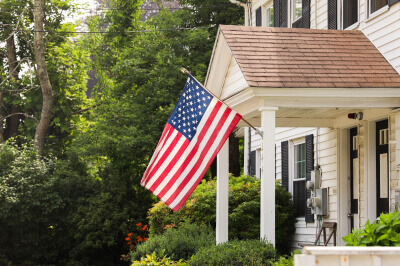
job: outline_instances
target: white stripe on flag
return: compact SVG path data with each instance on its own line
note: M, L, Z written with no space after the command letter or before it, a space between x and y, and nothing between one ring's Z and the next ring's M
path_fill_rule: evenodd
M154 164L152 169L150 175L152 175L150 180L149 181L146 186L147 189L149 189L164 171L166 167L170 164L171 161L178 152L179 150L187 139L176 130L174 130L173 135L174 135L169 143L168 142L161 151L158 159L162 157L165 152L170 148L170 145L173 139L176 135L180 134L179 141L177 142L168 156L154 174L153 173L154 167L157 165L158 161Z
M217 138L215 138L212 145L204 158L199 158L200 156L201 150L200 148L195 157L198 161L198 159L202 160L201 166L198 169L195 174L189 181L184 188L170 205L170 208L174 208L190 190L193 186L197 184L196 181L200 178L203 171L209 161L214 153L216 149L222 140L222 139L235 116L236 112L232 111L229 115L222 128L221 128ZM209 133L215 130L215 127L209 129ZM206 138L205 142L209 141Z
M196 153L192 158L190 162L183 172L181 174L174 184L171 186L167 193L163 196L161 200L165 202L166 201L168 200L170 196L174 193L179 186L186 177L196 163L199 158L202 151L207 144L211 141L210 138L214 130L218 124L223 114L226 109L226 106L222 105L221 105L215 118L209 118L207 119L212 119L212 122L209 128L204 130L208 130L207 131L204 137L199 145L198 151ZM197 140L197 134L196 136L196 142Z
M182 165L190 153L191 151L196 145L198 141L198 135L201 131L203 128L207 120L206 118L210 115L215 106L215 102L213 100L208 107L203 117L204 119L201 120L197 129L197 132L195 136L191 141L189 145L185 151L181 154L181 156L169 173L165 175L162 176L166 176L163 179L163 180L159 185L153 192L156 196L157 195L161 192ZM176 155L177 154L171 154L172 157ZM218 120L217 118L213 121Z

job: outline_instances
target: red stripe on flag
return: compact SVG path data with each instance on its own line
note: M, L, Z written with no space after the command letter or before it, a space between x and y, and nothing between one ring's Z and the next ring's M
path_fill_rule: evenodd
M152 166L151 169L148 174L150 178L148 178L146 183L145 186L147 186L148 182L151 180L154 175L162 165L171 153L176 146L179 141L183 136L178 132L174 138L171 142L168 147L164 145L163 149L160 150L158 156L162 153L160 152L163 151L163 153L160 158L156 164L157 165ZM175 131L175 129L173 127L171 131ZM190 142L187 140L186 138L187 142ZM186 147L188 145L187 143Z
M178 211L185 203L187 199L188 199L202 179L205 173L208 169L216 156L229 136L231 132L240 120L241 119L241 115L240 114L236 114L230 125L224 135L216 150L214 152L212 156L206 166L203 170L199 177L183 198L181 200L173 209L173 211Z
M142 185L145 186L144 181L147 185L148 174L150 170L151 170L154 163L157 159L159 155L159 151L163 148L166 143L167 142L163 139L167 140L173 132L174 128L168 123L167 123L162 134L162 135L156 148L155 154L154 154L152 159L149 165L146 170L145 174L144 174L142 179L141 182ZM157 150L158 148L158 152Z
M229 115L232 111L231 109L227 108L218 122L208 141L204 147L200 152L200 154L199 158L191 170L181 182L170 197L164 202L168 205L170 205L187 185L189 181L198 170L202 163L203 159L210 149L214 143L222 127L225 123ZM195 154L191 154L190 158L193 158ZM210 118L211 121L214 118Z
M190 141L184 137L181 133L178 133L177 137L181 138L179 137L185 138L185 140L183 144L179 150L168 165L164 170L159 176L149 189L152 192L154 192L160 184L172 169L180 158L189 145L190 143ZM171 145L169 148L169 152L171 152L174 147L175 149L175 145ZM156 173L157 171L153 172ZM169 155L168 153L167 157Z
M161 199L164 196L177 180L181 174L190 162L195 154L196 154L199 148L199 145L204 137L209 128L212 123L212 122L219 110L222 104L222 103L218 101L215 105L214 108L208 118L200 133L198 133L198 138L197 142L194 146L190 153L185 160L181 166L174 175L171 179L160 192L156 196ZM161 177L165 179L165 176Z

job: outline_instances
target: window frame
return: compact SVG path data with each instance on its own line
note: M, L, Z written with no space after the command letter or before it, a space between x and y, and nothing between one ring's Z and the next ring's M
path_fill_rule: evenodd
M288 149L289 157L288 169L289 174L288 181L288 191L291 193L293 202L295 202L294 193L294 182L302 182L306 183L306 177L307 171L305 174L304 178L299 179L295 178L296 170L296 146L303 144L306 145L305 138L306 137L301 137L301 138L290 140ZM296 216L297 219L305 219L306 213L306 206L304 206L305 208L305 212L303 216ZM306 147L304 147L304 155L305 163L307 159L306 148ZM305 202L304 205L306 205Z
M344 0L341 0L340 2L341 6L340 11L341 9L341 26L343 30L350 30L354 29L358 27L360 22L360 0L356 0L357 2L357 21L352 24L345 27L345 22L344 9L345 7Z
M302 9L303 1L301 0L300 3L301 1L300 17L296 19L295 20L296 9L295 4L296 6L296 0L290 0L290 10L291 8L290 15L290 24L291 28L293 28L293 24L301 22L303 13L302 15L303 10Z
M265 27L274 27L274 12L273 7L274 9L273 1L271 0L272 1L268 1L266 5L263 6L263 11L265 15L265 19L263 21ZM271 17L270 14L269 9L271 9L272 7L272 21L270 21ZM269 24L273 23L272 24L272 25Z

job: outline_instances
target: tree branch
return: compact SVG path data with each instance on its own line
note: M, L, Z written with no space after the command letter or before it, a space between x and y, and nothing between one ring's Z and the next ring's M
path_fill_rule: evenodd
M75 115L80 113L83 112L87 111L98 106L102 105L102 103L101 103L94 105L87 108L72 112L71 115Z
M26 117L26 118L30 118L34 120L35 120L36 123L40 122L39 121L36 117L23 113L15 113L8 115L4 117L0 117L0 120L3 120L16 115L22 115Z

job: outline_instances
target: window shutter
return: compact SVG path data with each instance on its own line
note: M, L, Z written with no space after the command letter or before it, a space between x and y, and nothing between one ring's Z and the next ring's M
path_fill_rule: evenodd
M388 5L391 6L396 3L400 1L400 0L388 0Z
M328 29L331 29L336 30L337 28L337 0L328 0Z
M311 180L311 173L314 169L314 137L312 133L311 135L307 135L305 138L306 150L306 182L310 180ZM314 215L312 212L311 208L306 208L305 222L309 223L313 223L314 221ZM311 197L311 190L306 190L306 197L307 199Z
M288 141L283 141L285 142L281 142L281 166L282 184L288 191L289 185L289 161L288 154L289 156L288 145Z
M273 4L274 20L274 27L279 27L280 25L279 21L280 13L280 0L273 0Z
M302 0L302 28L310 28L310 4L311 0Z
M273 2L274 22L274 27L287 27L287 6L288 0L274 0Z
M255 176L256 174L256 151L251 151L250 154L250 168L249 175L251 176Z
M281 10L280 15L281 13L280 22L280 27L288 27L287 22L288 3L288 0L280 0L281 2Z
M262 16L261 7L259 7L256 11L256 26L261 26L262 24Z

